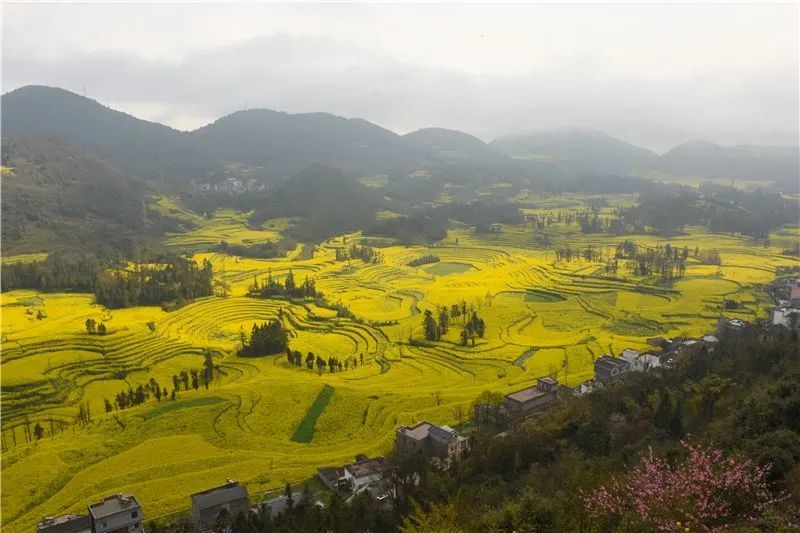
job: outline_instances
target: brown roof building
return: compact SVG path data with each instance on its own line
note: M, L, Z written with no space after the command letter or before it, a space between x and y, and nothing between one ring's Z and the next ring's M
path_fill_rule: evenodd
M420 454L426 458L436 460L448 467L455 462L460 460L469 447L469 439L447 426L439 426L424 421L412 426L401 426L396 430L395 453L398 457L407 458Z
M548 408L557 399L558 383L555 379L548 377L537 379L537 384L533 386L514 392L505 396L504 401L504 408L506 417L511 421L530 415Z

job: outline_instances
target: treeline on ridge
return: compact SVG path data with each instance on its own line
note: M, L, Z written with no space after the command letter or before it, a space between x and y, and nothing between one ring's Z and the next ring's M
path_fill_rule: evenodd
M784 198L781 194L761 190L745 191L730 187L705 183L696 190L686 187L665 192L641 193L637 206L618 209L613 217L603 217L597 214L584 214L579 220L583 233L608 233L613 234L654 232L663 235L672 235L683 232L686 225L703 226L713 232L746 235L767 243L770 230L797 221L799 213L797 202Z

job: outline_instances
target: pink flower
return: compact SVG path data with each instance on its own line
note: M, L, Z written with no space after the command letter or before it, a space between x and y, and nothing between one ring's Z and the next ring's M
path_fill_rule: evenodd
M763 512L789 497L787 493L772 495L766 479L770 467L759 467L750 461L731 456L726 458L721 450L682 442L689 455L682 463L672 466L665 459L654 456L651 449L641 462L620 479L613 479L608 486L601 486L583 495L585 508L591 517L618 517L624 515L636 515L645 523L663 531L719 531L732 524L757 520Z

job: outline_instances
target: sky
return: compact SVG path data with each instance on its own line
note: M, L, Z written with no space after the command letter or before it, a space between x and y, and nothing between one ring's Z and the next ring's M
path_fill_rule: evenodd
M722 144L798 145L799 23L798 3L463 4L67 3L13 3L2 3L2 92L33 83L61 87L142 118L190 131L238 109L264 107L293 113L321 111L366 119L399 133L432 126L463 130L488 141L502 135L566 128L593 128L661 152L688 140L703 139Z

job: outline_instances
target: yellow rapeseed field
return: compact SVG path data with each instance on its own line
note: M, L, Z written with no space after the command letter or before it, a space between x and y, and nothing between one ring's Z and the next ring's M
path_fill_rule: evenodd
M611 250L622 238L581 234L575 224L548 227L551 245L539 245L532 227L509 227L491 235L456 229L435 247L382 247L382 263L336 262L334 249L345 245L340 237L317 247L312 257L298 250L279 260L249 259L210 253L195 254L196 261L210 260L228 295L203 298L171 313L153 306L111 311L93 303L91 295L15 291L2 294L3 528L10 533L29 531L42 515L78 511L104 495L130 490L142 501L146 519L189 507L189 494L232 478L246 483L252 494L313 476L316 467L350 462L357 453L380 454L390 450L396 425L423 420L454 424L481 390L508 392L532 384L538 376L551 375L572 386L592 377L592 359L631 347L644 349L650 336L704 335L722 314L750 320L767 315L769 301L758 285L772 281L778 266L797 266L797 259L780 254L786 243L799 238L796 226L776 233L766 248L736 236L707 234L696 228L668 241L650 235L625 236L645 245L659 244L719 251L722 266L701 264L690 257L685 278L665 287L621 269L616 280L602 277L599 264L581 260L557 263L552 248L560 242ZM291 333L291 348L342 360L363 355L363 364L343 372L325 373L290 367L285 357L241 358L234 354L241 330L279 316ZM244 214L219 211L212 219L182 213L195 229L168 237L168 244L191 247L219 242L246 243L274 240L290 221L273 221L256 230L246 228ZM221 371L208 389L181 391L175 401L152 402L106 415L103 401L153 378L172 391L172 375L202 366L205 351L211 350ZM284 277L291 270L299 282L309 275L332 302L341 301L358 319L341 319L311 303L246 297L247 287L256 279ZM472 347L460 346L458 320L439 342L422 341L422 313L463 301L486 321L486 335ZM325 384L335 391L317 422L311 443L294 442L292 435ZM89 317L108 326L106 336L89 335L83 326ZM45 439L26 443L25 427L38 423L45 429ZM407 262L430 253L439 256L440 263L413 268ZM89 405L92 421L85 428L75 422L80 404ZM544 213L581 200L561 197L540 209ZM722 311L723 299L734 299L742 305L732 311ZM160 207L174 216L179 207L164 200ZM346 244L359 241L359 234L346 235Z

